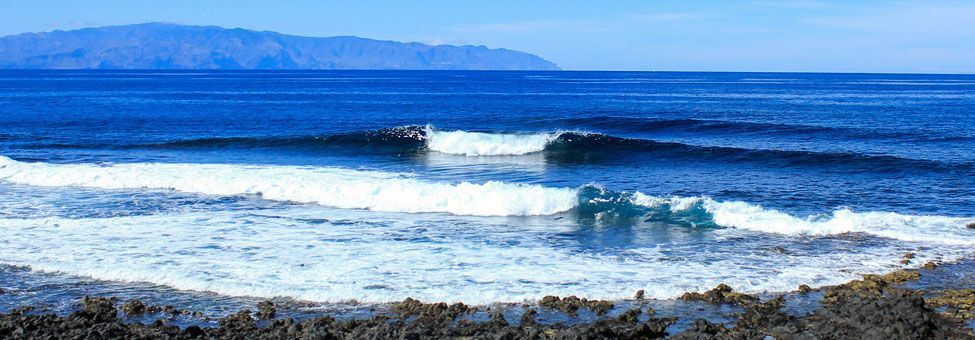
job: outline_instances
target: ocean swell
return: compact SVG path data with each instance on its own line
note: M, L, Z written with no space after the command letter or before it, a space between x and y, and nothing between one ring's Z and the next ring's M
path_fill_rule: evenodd
M849 209L839 209L828 214L800 217L741 201L718 201L708 197L670 197L646 195L639 192L617 192L592 185L574 189L494 181L482 183L448 183L427 181L408 174L321 167L220 164L176 164L154 163L114 164L56 164L20 162L0 155L0 181L33 186L76 187L107 189L159 189L218 196L254 195L270 200L316 204L337 208L412 213L445 213L475 216L534 216L567 213L596 222L626 221L709 228L733 228L776 234L822 236L849 233L861 233L912 242L975 246L975 233L965 228L965 224L975 222L973 218L907 215L890 212L854 212Z

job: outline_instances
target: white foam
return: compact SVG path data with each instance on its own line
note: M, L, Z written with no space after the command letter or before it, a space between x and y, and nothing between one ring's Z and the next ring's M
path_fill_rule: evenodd
M427 145L428 149L442 153L472 156L487 156L520 155L543 151L548 144L557 138L562 133L508 134L502 134L459 131L438 131L428 126L426 131Z
M215 164L177 164L155 163L117 164L56 164L19 162L0 155L0 180L20 184L51 187L66 186L108 189L170 189L183 192L213 195L257 195L270 200L310 203L339 208L411 213L434 212L476 216L521 216L550 215L571 210L578 205L578 190L493 181L484 183L448 183L424 181L408 174L321 167ZM676 213L699 205L712 215L714 223L720 226L775 234L824 236L858 232L910 242L975 246L975 233L965 228L966 224L975 222L973 218L909 215L887 212L854 212L848 209L837 210L828 215L800 217L740 201L719 202L707 197L658 197L635 192L631 199L633 204L654 207L666 204Z
M788 291L802 284L817 286L841 283L858 277L856 273L877 273L904 267L896 262L907 248L884 246L844 249L840 251L767 255L765 242L718 242L703 252L698 247L680 242L631 247L621 251L589 252L577 250L572 240L556 241L551 238L552 232L575 230L571 225L560 225L558 221L521 221L515 226L498 219L452 216L413 215L336 209L308 205L256 211L211 211L185 214L86 219L45 218L37 219L0 219L4 244L0 263L31 266L34 270L82 275L100 279L161 284L181 289L209 291L228 295L266 297L284 296L318 302L389 302L411 297L427 301L479 303L535 301L546 295L577 295L600 299L630 298L636 289L646 289L648 298L674 298L686 291L702 291L723 282L745 292ZM926 261L934 252L919 252L918 261ZM324 223L306 221L328 217ZM742 233L734 228L724 232Z
M491 216L513 216L548 215L569 210L577 205L576 191L572 189L500 182L472 183L467 182L453 183L427 182L406 174L321 167L276 166L216 164L177 164L155 163L119 164L55 164L19 162L0 155L0 180L34 186L66 186L107 189L170 189L183 192L213 195L259 195L265 199L317 204L340 208L412 213L427 212L441 212L462 215Z
M975 246L975 233L965 227L969 223L975 222L975 219L939 216L908 215L891 212L854 212L849 209L839 209L828 215L810 216L802 218L758 205L738 201L720 202L707 197L659 197L635 193L632 199L632 203L649 207L657 207L663 204L671 204L671 211L678 212L699 204L712 215L714 223L720 226L775 234L823 236L850 233L863 233L910 242L916 242L968 246Z

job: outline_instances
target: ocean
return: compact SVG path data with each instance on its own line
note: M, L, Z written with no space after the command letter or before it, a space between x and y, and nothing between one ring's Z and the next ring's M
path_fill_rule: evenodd
M535 301L546 295L576 295L594 299L625 300L642 288L648 298L669 299L724 283L742 292L769 293L844 283L864 273L884 273L933 261L952 263L971 255L975 239L975 183L975 75L627 72L234 71L0 71L0 266L0 289L31 280L47 283L7 300L7 306L41 300L57 305L72 284L99 282L121 298L159 291L198 292L220 299L277 297L322 304L371 304L414 299L476 304ZM917 257L905 265L900 260L909 251Z

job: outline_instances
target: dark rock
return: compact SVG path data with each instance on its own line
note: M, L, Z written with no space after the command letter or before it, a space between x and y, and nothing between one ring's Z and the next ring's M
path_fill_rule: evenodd
M179 315L181 314L180 310L179 310L173 306L166 305L168 306L163 307L163 312L164 312L171 315Z
M641 289L642 290L638 290L635 294L635 299L638 300L643 300L645 297L645 291Z
M700 301L716 304L729 303L742 305L758 301L756 296L734 292L732 288L725 284L720 284L713 289L703 293L689 292L682 295L679 299L683 300Z
M933 270L937 268L938 266L938 264L936 262L932 261L927 261L923 266L924 269L929 270Z
M537 311L533 309L526 309L523 313L520 320L520 325L523 327L528 326L532 326L537 325Z
M584 307L589 309L597 315L604 315L615 306L608 301L598 300L589 300L572 296L562 298L555 296L547 296L538 302L540 307L551 309L558 310L570 315L575 316L580 308Z
M195 325L187 327L184 331L184 334L188 337L192 339L193 338L200 338L204 337L206 333L198 326Z
M251 316L251 311L244 309L235 314L230 315L221 319L219 322L222 329L226 332L238 333L245 334L249 332L252 332L257 329L256 323Z
M414 316L419 317L431 317L451 320L463 314L476 312L476 308L472 308L462 303L457 303L450 305L442 302L438 303L433 303L427 304L411 298L407 298L402 302L393 304L391 308L393 312L397 313L403 319Z
M911 264L911 260L915 258L915 253L909 252L907 254L906 252L900 261L900 263L907 265L906 264Z
M114 305L115 300L111 298L91 297L86 296L81 299L82 310L74 314L90 320L96 323L116 320L118 317L118 312Z
M969 229L975 229L975 222L971 223L970 223L966 225L966 228Z
M958 289L956 290L947 290L937 296L927 300L933 307L945 307L944 314L962 320L970 320L975 319L975 289Z
M800 294L806 294L813 291L813 290L810 286L803 284L804 285L800 285L797 290Z
M833 287L827 290L823 298L823 304L828 305L835 303L839 299L854 295L881 295L890 285L902 283L920 278L920 273L912 270L900 270L884 275L863 275L863 280L855 280L845 284Z
M146 306L141 301L137 300L129 300L122 305L122 310L126 315L131 316L136 316L144 314L146 311Z
M272 301L266 300L257 303L258 311L255 316L260 319L264 319L269 320L274 318L276 314L276 310Z

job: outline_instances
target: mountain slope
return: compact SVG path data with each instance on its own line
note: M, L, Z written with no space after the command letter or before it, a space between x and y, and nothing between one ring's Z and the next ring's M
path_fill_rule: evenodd
M405 69L428 70L558 70L555 64L532 54L504 49L490 49L483 46L431 46L419 43L403 43L346 36L317 38L286 35L274 32L224 28L212 26L189 26L160 23L91 28L43 33L26 33L0 38L0 68L13 69Z

